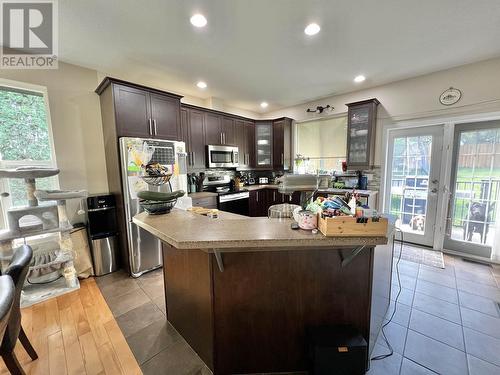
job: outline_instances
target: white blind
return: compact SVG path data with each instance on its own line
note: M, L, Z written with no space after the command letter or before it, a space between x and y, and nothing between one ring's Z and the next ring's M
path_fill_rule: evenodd
M296 124L297 133L297 149L296 154L300 154L306 157L313 158L345 158L346 154L347 128L347 116L334 118L310 121Z

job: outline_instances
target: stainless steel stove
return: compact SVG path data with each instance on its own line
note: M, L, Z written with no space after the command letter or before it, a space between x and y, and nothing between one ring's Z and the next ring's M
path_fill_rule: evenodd
M232 175L228 173L221 172L208 174L205 179L204 184L204 190L214 192L218 194L217 200L218 208L219 210L247 216L249 215L249 191L245 189L236 189L232 184Z

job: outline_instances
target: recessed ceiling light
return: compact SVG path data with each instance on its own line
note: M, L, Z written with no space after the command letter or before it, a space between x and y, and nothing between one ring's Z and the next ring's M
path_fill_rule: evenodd
M359 83L363 82L364 80L365 82L366 77L363 75L359 75L354 78L354 82Z
M268 103L266 102L261 102L260 105L262 108L267 108L268 107Z
M196 84L198 88L203 89L207 88L207 86L206 82L202 81L198 81L200 82L196 82L198 83Z
M319 25L315 23L310 23L312 24L307 25L304 31L305 34L311 36L316 34L320 31L320 27Z
M190 21L193 26L201 28L202 27L206 26L207 22L207 19L201 14L194 14L190 19Z

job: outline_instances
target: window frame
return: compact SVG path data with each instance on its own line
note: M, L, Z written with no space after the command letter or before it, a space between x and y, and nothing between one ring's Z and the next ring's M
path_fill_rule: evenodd
M0 168L15 168L23 166L38 166L55 168L57 164L51 117L47 87L19 81L11 80L0 78L0 87L9 89L35 93L41 95L44 101L46 112L46 119L48 134L51 160L47 161L20 161L0 160ZM11 197L0 198L0 228L7 228L7 211L12 205ZM8 191L8 186L5 178L0 178L0 193ZM59 180L58 175L55 178L55 188L59 190Z

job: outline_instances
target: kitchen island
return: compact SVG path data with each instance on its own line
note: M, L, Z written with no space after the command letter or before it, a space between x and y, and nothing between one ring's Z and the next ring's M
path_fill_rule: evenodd
M372 350L390 300L392 256L391 233L386 237L326 237L319 233L290 229L290 221L262 218L250 218L223 212L215 219L175 209L168 215L152 216L142 213L134 217L134 223L158 237L163 243L165 294L168 321L175 327L215 374L234 374L303 371L308 369L306 332L308 328L344 324L352 325L363 335Z

